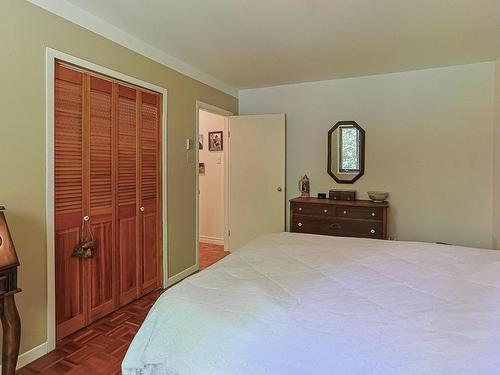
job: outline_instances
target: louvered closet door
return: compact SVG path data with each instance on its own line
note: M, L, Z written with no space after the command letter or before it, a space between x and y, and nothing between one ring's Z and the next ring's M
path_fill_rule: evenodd
M87 285L84 281L84 275L87 271L86 262L72 256L73 250L80 240L82 220L84 214L83 200L84 196L83 185L83 166L84 162L82 157L83 141L83 128L84 114L83 109L85 82L83 74L57 65L55 72L55 128L54 150L55 156L55 283L56 291L56 331L57 338L61 338L83 327L86 323Z
M138 114L139 104L138 97L140 93L133 89L120 85L119 88L117 108L118 112L118 129L117 152L118 159L117 194L117 244L119 251L119 299L120 305L124 305L136 299L139 295L139 271L141 267L139 253L139 223L137 217L139 176L137 172L139 165L137 154L138 144L137 138L139 118Z
M160 286L161 253L160 248L161 233L160 200L160 132L161 104L159 95L142 92L141 96L140 119L140 197L141 201L140 218L141 257L142 261L141 284L141 294L147 293Z
M99 78L86 76L90 83L89 97L90 125L88 131L87 156L89 169L87 179L89 195L87 212L89 212L91 229L96 241L96 248L93 257L88 260L90 274L89 279L90 294L89 303L89 321L92 322L113 311L115 307L115 285L116 276L113 215L114 188L113 167L113 119L115 114L113 108L113 83Z
M114 81L59 64L55 68L55 242L56 312L57 340L68 335L161 285L161 209L160 142L161 96L120 84ZM83 259L72 256L82 237L84 216L96 243L92 257Z

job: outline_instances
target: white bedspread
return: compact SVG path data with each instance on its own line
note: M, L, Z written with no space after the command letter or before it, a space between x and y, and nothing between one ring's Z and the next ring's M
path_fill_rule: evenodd
M421 375L434 374L467 375L500 374L500 251L410 242L398 242L284 233L261 237L207 269L186 279L163 294L154 306L132 343L122 364L124 374L212 375L311 374L416 374Z

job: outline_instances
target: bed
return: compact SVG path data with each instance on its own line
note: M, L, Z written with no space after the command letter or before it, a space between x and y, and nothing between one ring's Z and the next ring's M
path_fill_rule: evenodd
M262 236L205 270L190 277L165 292L155 304L130 346L122 365L124 375L189 375L332 374L454 374L500 374L500 251L413 242L401 242L286 233Z

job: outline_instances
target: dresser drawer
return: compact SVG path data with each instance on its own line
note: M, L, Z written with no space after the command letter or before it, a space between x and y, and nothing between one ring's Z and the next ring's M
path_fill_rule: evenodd
M354 207L348 206L342 207L338 206L336 212L336 216L345 218L354 219L380 220L383 220L383 209L381 208Z
M291 208L292 214L309 215L332 216L336 216L336 206L332 205L304 204L292 204Z
M16 276L16 270L14 269L6 269L8 270L1 271L0 274L0 297L1 297L6 293L11 292L17 289Z
M7 275L0 275L0 295L2 295L9 291L8 279Z
M292 218L291 227L290 229L292 232L317 234L338 236L353 237L378 238L382 239L384 235L383 232L383 223L378 221L369 221L353 219L349 219L330 217L311 216L301 215L294 215Z

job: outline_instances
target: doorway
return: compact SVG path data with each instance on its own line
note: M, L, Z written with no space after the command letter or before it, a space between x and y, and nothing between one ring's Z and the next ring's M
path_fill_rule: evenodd
M227 119L231 113L204 103L197 102L197 130L198 138L196 144L197 164L198 168L197 173L197 261L199 269L203 269L218 261L228 254L227 249L227 178Z
M240 248L250 241L265 234L285 231L285 186L286 154L285 150L286 126L284 114L253 115L234 116L229 112L205 103L197 102L196 109L196 131L197 137L194 148L196 173L196 265L199 269ZM190 149L191 139L187 147ZM205 253L200 255L200 249ZM211 221L206 224L203 220ZM215 179L211 184L210 179Z

